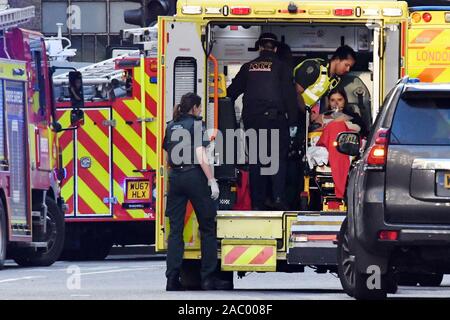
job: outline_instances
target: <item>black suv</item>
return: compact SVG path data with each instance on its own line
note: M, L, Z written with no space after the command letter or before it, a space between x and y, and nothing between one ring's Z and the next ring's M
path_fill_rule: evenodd
M341 228L338 244L338 273L345 292L358 299L385 298L387 293L395 292L397 283L402 284L435 286L440 284L444 273L450 273L450 84L432 84L420 83L413 79L403 78L387 96L374 124L364 150L360 151L360 141L357 133L341 133L337 139L337 147L340 152L358 157L350 172L347 190L348 215Z

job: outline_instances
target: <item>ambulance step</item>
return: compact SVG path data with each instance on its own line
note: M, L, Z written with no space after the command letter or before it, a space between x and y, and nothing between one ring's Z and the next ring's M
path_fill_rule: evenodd
M330 212L307 211L303 211L297 215L297 221L300 222L319 222L323 221L324 222L328 221L331 222L335 222L339 221L342 223L345 218L347 214L345 211L338 211L330 213Z

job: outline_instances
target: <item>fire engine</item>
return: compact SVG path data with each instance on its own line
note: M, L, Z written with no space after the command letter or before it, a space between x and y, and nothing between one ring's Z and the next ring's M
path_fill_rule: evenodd
M0 269L4 264L6 256L12 258L21 266L47 266L52 264L60 255L64 242L64 213L65 205L60 193L59 181L64 178L60 165L61 161L56 132L62 130L75 130L76 125L63 128L56 120L56 110L53 104L52 96L51 71L48 65L44 37L39 33L22 29L17 26L34 17L34 6L23 8L13 8L0 11L1 47L0 52Z
M113 58L78 69L83 79L84 102L81 108L84 112L84 124L76 131L64 131L58 137L63 156L63 166L68 177L62 182L62 194L68 205L68 209L65 216L66 226L66 240L62 258L82 260L105 259L113 245L154 244L155 196L155 177L157 165L156 141L158 132L156 119L157 83L156 40L157 32L154 27L123 30L123 36L132 38L135 44L141 44L141 51L124 52L119 50L119 54ZM71 104L69 90L70 82L68 73L53 76L58 119L62 125L68 125L70 121Z
M349 76L341 81L348 97L370 125L375 120L384 98L401 77L405 75L408 28L408 8L406 2L388 1L258 1L244 2L235 0L219 1L178 1L176 17L160 17L158 23L158 95L156 195L156 249L161 252L166 251L169 226L164 215L168 185L168 168L164 153L160 152L166 123L172 119L173 107L184 93L192 90L202 97L207 128L223 130L235 126L225 120L230 109L230 102L226 97L225 83L229 83L242 64L256 58L258 54L255 43L262 32L273 32L286 44L290 46L295 65L307 58L322 58L327 60L337 47L344 44L351 46L357 54L357 63ZM317 272L336 271L336 237L346 213L342 206L331 208L324 202L320 207L294 211L251 211L233 210L233 193L236 188L236 167L216 161L214 168L221 188L217 224L217 239L220 243L219 264L222 271L237 271L241 276L248 272L302 272L306 266L313 266ZM198 286L199 276L200 240L198 226L192 206L187 207L184 235L185 250L182 279L186 286ZM239 119L242 102L237 99L234 109ZM317 173L323 177L327 173Z
M411 77L419 78L423 82L434 82L439 83L446 82L450 82L450 53L448 45L448 39L450 39L450 6L424 6L420 7L410 7L411 26L409 29L408 54L408 72Z

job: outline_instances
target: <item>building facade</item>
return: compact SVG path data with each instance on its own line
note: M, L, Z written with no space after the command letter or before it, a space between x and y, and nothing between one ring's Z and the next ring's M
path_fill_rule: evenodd
M39 31L48 36L56 35L57 31L56 23L63 23L62 27L63 35L71 40L72 48L77 48L77 55L72 61L95 62L103 60L107 57L107 48L111 46L121 45L120 30L126 28L137 28L124 22L123 14L125 10L140 8L140 4L135 2L115 0L96 0L92 1L72 0L9 0L10 7L25 7L31 5L35 6L36 17L29 23L22 27Z

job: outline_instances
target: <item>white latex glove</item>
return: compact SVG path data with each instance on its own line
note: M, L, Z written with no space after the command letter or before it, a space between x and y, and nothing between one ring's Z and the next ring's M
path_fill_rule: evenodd
M289 127L290 136L291 138L295 137L296 134L298 129L297 126L293 126Z
M211 197L213 200L217 200L219 196L220 190L219 192L219 187L216 179L210 179L208 182L209 187L210 185L211 191Z

